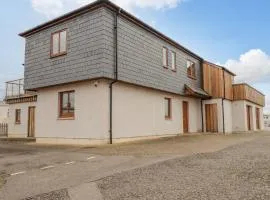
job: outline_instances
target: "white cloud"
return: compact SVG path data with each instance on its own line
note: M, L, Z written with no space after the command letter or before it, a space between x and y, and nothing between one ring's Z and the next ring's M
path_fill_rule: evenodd
M265 112L270 113L270 89L268 85L270 85L270 56L266 53L260 49L252 49L247 52L241 55L238 60L230 59L223 64L223 66L224 66L233 72L237 75L235 78L235 82L244 82L253 85L255 84L258 89L260 90L260 88L264 94L265 92L266 98L266 103ZM260 87L259 87L256 85L260 85Z
M59 15L63 10L64 9L63 0L32 0L32 6L34 10L40 13L45 15L45 16L49 18L52 17Z
M31 0L32 5L33 9L39 13L44 15L49 18L55 17L64 13L68 11L73 10L81 6L94 2L94 0ZM158 10L167 8L169 9L177 7L178 4L187 0L113 0L111 1L128 11L133 12L135 7L136 8L150 8Z
M259 49L252 49L247 52L243 54L242 54L238 60L229 59L224 65L227 68L237 74L236 78L236 82L247 82L253 84L253 83L257 83L264 82L270 75L270 56L266 54L266 53Z

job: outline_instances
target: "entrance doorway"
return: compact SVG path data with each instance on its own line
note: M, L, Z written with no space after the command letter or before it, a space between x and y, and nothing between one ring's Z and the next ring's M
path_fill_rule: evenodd
M28 137L35 137L35 107L29 107L28 110Z
M206 122L206 132L218 132L218 123L217 108L217 104L206 104L205 106Z

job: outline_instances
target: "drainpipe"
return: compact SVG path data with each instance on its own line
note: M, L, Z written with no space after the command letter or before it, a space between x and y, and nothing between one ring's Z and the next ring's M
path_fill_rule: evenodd
M203 107L203 100L201 97L201 114L202 128L202 132L204 132L204 122ZM201 83L203 90L204 88L204 79L203 72L204 74L203 66L203 62L205 61L201 61Z
M115 53L115 59L114 76L114 80L110 83L109 87L110 91L110 126L109 132L110 136L110 144L111 144L114 142L112 141L113 137L113 102L113 86L117 81L118 83L118 15L119 15L121 11L121 7L118 12L115 14L114 25L114 35Z
M202 127L202 131L204 134L204 121L203 108L203 99L201 99L201 113Z
M222 115L223 119L223 134L225 134L225 120L224 107L225 93L225 79L224 68L223 70L223 82L224 86L223 91L222 106L222 113L223 117Z

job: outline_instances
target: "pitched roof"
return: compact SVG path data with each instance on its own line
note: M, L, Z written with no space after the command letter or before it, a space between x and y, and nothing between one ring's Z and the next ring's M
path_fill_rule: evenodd
M203 60L200 56L191 51L167 36L163 34L149 25L140 20L134 16L108 0L98 0L85 6L70 12L52 20L37 26L21 33L19 35L23 37L27 37L33 34L61 23L67 20L71 19L88 12L97 9L101 7L106 7L116 13L119 13L119 15L136 24L155 35L161 39L164 40L177 48L194 57L200 60Z

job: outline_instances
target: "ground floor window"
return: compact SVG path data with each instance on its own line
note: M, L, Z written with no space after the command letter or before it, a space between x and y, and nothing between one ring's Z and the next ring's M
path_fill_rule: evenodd
M59 95L59 117L62 118L72 118L74 117L75 109L75 95L74 97L75 92L73 91L67 91L63 92L60 92Z
M171 117L171 107L172 109L171 102L171 98L165 98L165 119L171 119L172 115Z
M15 122L16 124L20 124L21 122L21 109L16 109L15 112Z

